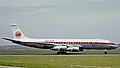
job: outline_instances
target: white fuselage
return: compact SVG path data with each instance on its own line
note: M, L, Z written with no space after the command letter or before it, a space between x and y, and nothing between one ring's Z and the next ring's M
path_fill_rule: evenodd
M23 46L24 45L35 47L33 46L40 48L44 48L42 47L47 46L51 48L57 46L65 45L70 46L75 46L82 47L84 49L113 49L117 48L117 45L108 40L98 39L33 39L27 38L29 39L18 39L19 40L17 41L21 41ZM18 40L16 39L14 39L16 40Z

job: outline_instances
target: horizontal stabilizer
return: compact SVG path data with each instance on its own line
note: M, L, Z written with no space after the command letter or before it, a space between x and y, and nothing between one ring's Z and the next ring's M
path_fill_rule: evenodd
M19 41L7 38L1 38L9 41L10 41L17 44L18 44L22 43Z

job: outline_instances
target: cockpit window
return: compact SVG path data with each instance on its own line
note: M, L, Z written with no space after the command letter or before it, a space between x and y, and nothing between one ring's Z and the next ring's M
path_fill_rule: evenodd
M117 45L115 43L111 43L111 45Z

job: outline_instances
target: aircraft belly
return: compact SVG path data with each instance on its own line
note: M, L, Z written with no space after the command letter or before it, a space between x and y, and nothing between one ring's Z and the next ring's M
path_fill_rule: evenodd
M96 45L92 45L94 44L89 45L85 44L87 45L82 45L84 49L110 49L111 48L110 45L106 45L102 44L104 45L98 45L100 44Z

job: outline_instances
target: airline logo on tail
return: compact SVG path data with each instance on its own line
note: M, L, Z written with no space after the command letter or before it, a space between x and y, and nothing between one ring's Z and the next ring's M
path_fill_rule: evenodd
M17 38L21 38L22 35L21 32L17 31L15 34L16 39Z

